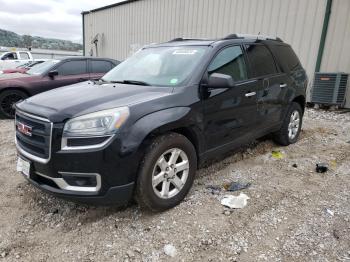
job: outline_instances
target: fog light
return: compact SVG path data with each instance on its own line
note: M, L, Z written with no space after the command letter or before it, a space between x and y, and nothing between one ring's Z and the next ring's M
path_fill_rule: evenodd
M66 181L67 184L71 186L86 187L96 187L97 185L97 181L96 176L86 175L80 175L66 174L62 174L62 178Z

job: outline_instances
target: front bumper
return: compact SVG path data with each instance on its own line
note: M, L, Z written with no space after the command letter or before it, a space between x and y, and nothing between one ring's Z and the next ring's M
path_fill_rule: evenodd
M116 135L101 147L96 148L73 150L62 150L61 147L63 124L53 124L49 127L51 130L49 149L49 157L44 161L39 160L21 148L21 144L16 141L18 156L26 161L30 162L30 167L29 176L25 176L30 183L45 191L66 199L90 204L107 205L123 205L129 202L132 198L136 176L140 159L140 153L136 150L132 152L122 153L121 146L122 138ZM18 135L18 130L16 130L16 139Z
M78 202L97 205L126 205L132 198L137 168L134 161L138 161L137 154L130 154L126 156L121 156L115 151L118 146L118 139L116 139L104 148L97 150L87 152L83 151L59 151L52 153L49 163L41 163L27 157L18 150L18 156L26 161L30 162L30 167L29 176L23 175L31 184L43 190L59 197ZM91 181L92 184L82 185L77 183L79 179L83 181Z
M119 186L110 187L103 195L99 194L95 194L81 193L76 192L72 193L72 191L59 189L56 188L44 183L41 183L31 177L24 176L31 184L40 189L48 193L67 200L86 204L97 205L109 205L122 206L127 204L132 199L134 187L134 182L125 185Z

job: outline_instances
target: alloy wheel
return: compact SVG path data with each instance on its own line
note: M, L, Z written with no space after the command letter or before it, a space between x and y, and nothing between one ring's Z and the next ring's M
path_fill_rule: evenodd
M172 148L163 153L157 160L153 169L152 182L152 186L154 191L157 196L164 199L168 199L173 197L179 193L182 189L187 181L189 170L189 161L187 156L185 152L178 148Z
M300 115L298 111L296 110L294 110L291 115L290 120L288 127L288 136L290 140L293 140L297 135L299 130L300 122Z

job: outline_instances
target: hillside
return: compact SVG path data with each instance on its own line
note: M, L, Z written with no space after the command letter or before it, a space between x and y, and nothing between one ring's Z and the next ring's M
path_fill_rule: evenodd
M62 50L73 51L77 51L82 49L82 45L77 43L73 43L72 41L56 39L46 38L36 36L24 35L19 35L13 32L1 29L0 30L0 46L13 47L27 47L31 46L32 48L49 49Z

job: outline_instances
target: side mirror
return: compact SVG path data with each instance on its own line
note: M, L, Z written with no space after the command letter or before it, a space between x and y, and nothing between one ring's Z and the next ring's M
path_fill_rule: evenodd
M54 70L53 71L49 71L48 74L49 77L52 78L53 78L58 75L58 71Z
M234 86L234 82L233 78L229 75L217 73L214 73L210 75L208 81L208 88L214 89L225 88L229 88Z

